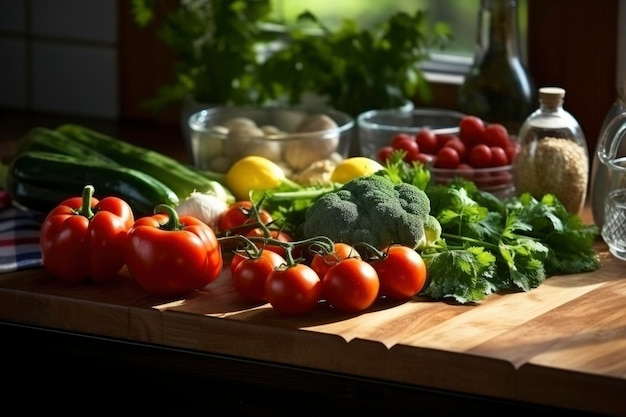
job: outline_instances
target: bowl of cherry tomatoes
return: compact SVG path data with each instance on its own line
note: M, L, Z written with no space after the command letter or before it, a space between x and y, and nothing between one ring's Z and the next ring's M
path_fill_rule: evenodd
M393 109L372 110L362 113L357 117L358 137L359 150L362 155L384 162L384 158L380 159L378 155L381 149L391 145L391 139L398 135L405 135L415 137L422 129L427 129L437 135L458 134L460 121L464 114L453 110L434 108L415 108L411 110ZM414 146L407 146L407 153L417 156L419 150L415 151ZM424 153L429 149L424 148Z
M394 151L400 150L405 152L404 160L408 162L421 162L430 169L432 181L439 184L447 184L458 176L474 182L479 189L490 192L499 197L506 197L515 194L514 167L515 159L519 149L519 144L503 125L498 123L488 123L478 117L471 115L462 115L459 119L455 132L439 132L427 126L414 131L399 131L387 137L387 143L378 147L374 155L379 162L384 163Z

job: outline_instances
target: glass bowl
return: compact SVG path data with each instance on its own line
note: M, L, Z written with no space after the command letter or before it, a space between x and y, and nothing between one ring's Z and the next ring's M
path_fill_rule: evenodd
M297 172L307 169L315 162L329 160L341 160L348 155L353 128L355 123L353 118L348 114L330 109L317 111L279 107L215 107L202 110L193 114L189 118L192 160L196 167L220 173L227 172L232 164L245 156L254 155L266 157L279 165L288 173Z
M389 145L393 137L401 132L414 135L424 128L429 128L436 134L459 134L459 123L464 114L453 110L433 108L416 108L410 111L405 111L397 109L389 110L371 110L360 114L357 118L359 148L361 155L376 159L377 151L383 147Z
M464 165L458 167L453 169L437 168L430 166L428 168L431 173L431 179L434 183L445 185L449 183L456 177L461 177L475 183L478 189L489 192L500 198L505 198L515 194L515 164L485 168L474 168Z

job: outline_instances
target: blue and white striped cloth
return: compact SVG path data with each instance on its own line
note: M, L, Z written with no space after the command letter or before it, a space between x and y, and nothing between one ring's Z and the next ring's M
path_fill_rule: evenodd
M0 273L6 273L26 269L41 267L43 266L40 245L40 229L41 225L40 221L27 211L18 208L12 205L10 196L5 192L0 189Z

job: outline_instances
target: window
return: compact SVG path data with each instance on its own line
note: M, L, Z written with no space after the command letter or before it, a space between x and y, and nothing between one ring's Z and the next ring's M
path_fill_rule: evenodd
M363 27L370 27L378 23L397 11L405 11L413 14L416 10L426 11L428 20L431 25L439 21L448 23L452 29L454 39L445 51L432 51L432 60L424 64L424 70L431 73L463 75L472 61L477 28L480 0L380 0L376 1L364 0L301 0L297 1L283 0L273 0L273 7L275 18L289 22L295 21L298 15L307 9L319 18L323 23L332 28L338 26L343 18L348 17L357 20ZM527 28L527 0L518 0L518 21L522 43L522 53L524 56Z

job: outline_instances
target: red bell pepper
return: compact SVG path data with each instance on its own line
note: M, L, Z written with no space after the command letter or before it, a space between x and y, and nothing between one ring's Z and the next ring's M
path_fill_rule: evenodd
M127 232L134 222L133 210L124 200L111 196L99 200L93 197L94 187L88 184L83 190L82 197L73 197L63 201L49 212L43 222L40 231L40 244L44 268L52 275L62 280L70 282L78 282L90 279L97 282L105 281L115 277L125 263L124 255Z
M209 226L193 216L179 216L174 208L163 204L155 206L155 215L138 218L129 231L126 252L126 264L132 278L148 292L163 296L179 296L204 287L214 281L221 272L223 265L222 253L215 233Z

